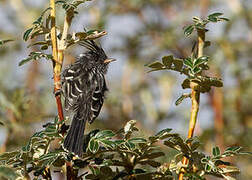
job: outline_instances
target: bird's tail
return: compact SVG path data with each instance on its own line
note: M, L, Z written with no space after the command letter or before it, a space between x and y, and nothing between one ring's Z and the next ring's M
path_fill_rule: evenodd
M66 138L65 138L63 147L69 151L72 152L77 155L81 157L83 153L84 139L85 120L85 119L80 118L78 117L78 113L76 113L73 118L70 129L67 134Z

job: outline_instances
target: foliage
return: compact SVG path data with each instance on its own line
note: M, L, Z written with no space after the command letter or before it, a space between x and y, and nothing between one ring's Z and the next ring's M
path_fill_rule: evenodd
M14 40L8 39L4 40L0 40L0 46L13 41Z
M86 172L78 177L80 178L93 179L120 179L141 179L145 178L154 179L176 179L179 172L183 168L186 170L185 179L204 179L204 175L208 174L229 179L233 179L231 175L238 172L240 170L222 159L230 156L247 154L251 153L241 151L241 147L233 147L227 148L222 154L219 147L214 147L211 156L204 154L199 151L200 143L197 137L189 139L183 139L179 134L171 133L171 129L165 129L150 137L135 136L138 129L134 120L127 123L124 128L117 132L109 130L94 130L85 136L85 152L81 158L77 157L70 153L59 147L55 149L50 148L53 141L57 140L61 146L64 138L61 133L62 127L64 122L58 122L57 117L54 122L45 125L43 130L34 134L29 140L28 143L19 150L3 153L0 157L0 161L2 165L0 168L0 174L8 179L14 179L18 176L22 178L26 177L33 173L36 179L51 179L52 170L56 168L62 168L66 162L72 162L75 172L84 168ZM187 77L182 84L182 88L190 88L190 83L194 82L200 85L200 93L209 92L212 87L223 87L221 79L207 76L202 72L209 69L209 56L196 57L194 50L191 56L186 58L176 58L172 55L166 56L162 58L162 62L157 61L148 65L153 71L164 70L171 70L183 74ZM38 46L42 52L31 52L28 58L22 60L19 64L20 66L29 61L44 58L51 61L52 56L43 52L51 46L50 29L51 16L47 14L50 8L47 8L36 21L33 22L32 27L25 31L23 38L26 41L38 38L43 41L32 42L28 47ZM193 18L194 24L188 26L184 28L184 33L187 37L194 31L202 30L207 31L205 27L209 22L227 21L227 19L220 17L223 13L215 13L210 15L205 19ZM82 40L95 39L105 35L106 31L92 30L88 31L84 30L85 31L68 34L66 41L66 48ZM78 13L76 8L85 1L71 1L64 0L55 2L59 5L69 14L73 16ZM165 150L156 145L165 146L178 152L171 162L165 163L159 158L166 157ZM186 98L191 97L191 94L183 94L176 102L177 106ZM187 157L190 163L186 166L181 164L182 157ZM59 41L63 33L58 28L57 30ZM1 40L0 45L6 44L10 40ZM209 41L205 41L205 48L211 44ZM139 1L139 4L145 5L146 1ZM134 3L132 0L130 4L132 7ZM151 4L155 4L155 2L150 1Z
M194 44L192 55L189 57L183 59L179 59L175 58L171 55L162 57L162 62L158 61L153 62L146 65L152 69L148 72L164 70L170 70L178 72L187 76L181 85L183 89L191 88L191 81L199 85L199 91L202 93L209 92L211 89L211 87L222 87L223 85L222 80L218 78L213 77L209 77L202 73L205 70L209 70L208 61L209 63L209 57L204 55L200 57L195 56L198 50L196 52ZM194 17L193 20L194 24L187 26L184 30L184 34L188 36L195 30L199 33L203 32L203 33L207 32L206 25L210 22L215 22L229 19L225 18L221 18L222 13L215 13L210 15L209 15L207 19L202 20L198 17ZM182 94L178 99L175 104L177 105L181 103L184 99L190 97L190 94ZM206 41L208 42L204 42L205 47L210 46L210 41Z
M64 165L66 161L72 161L75 170L88 167L91 172L86 172L83 176L87 179L117 179L122 178L127 179L134 178L139 179L143 178L154 179L163 179L161 178L173 179L182 167L181 162L182 157L185 156L189 158L191 163L187 167L187 176L203 177L206 173L217 176L222 176L228 179L231 173L236 173L240 171L237 168L222 160L223 158L235 155L251 154L250 153L241 151L241 147L232 147L228 148L221 154L218 147L213 148L212 156L206 155L198 151L200 144L198 139L194 138L183 140L179 134L171 133L171 129L165 129L152 136L147 138L135 135L138 129L135 125L136 121L132 120L127 123L123 129L115 133L110 130L94 130L85 136L85 144L84 146L85 152L81 158L75 156L61 148L50 150L50 143L56 139L62 145L64 139L61 135L61 127L63 122L58 122L57 117L53 123L49 123L43 126L44 130L36 133L32 136L27 144L18 150L1 154L0 159L1 164L0 173L4 174L10 178L15 175L21 178L26 176L31 173L36 177L33 179L39 179L40 176L46 179L51 178L51 171L56 168ZM156 159L166 155L154 143L161 143L170 148L175 149L178 153L169 165L161 163ZM18 175L13 172L20 172ZM5 171L9 171L9 173L4 173ZM188 143L192 144L189 147ZM111 167L117 167L116 169Z
M221 21L229 21L229 19L223 17L219 17L223 15L223 13L216 12L218 13L215 13L208 15L206 19L201 19L198 17L193 17L193 24L191 25L186 26L184 29L184 34L187 36L191 35L194 30L196 30L196 31L200 29L205 31L209 31L204 27L209 23L211 22L215 23ZM210 44L210 42L207 42L207 46L211 45Z
M37 41L34 43L29 44L28 47L38 46L41 51L46 51L52 44L50 34L50 23L52 20L51 15L47 12L51 10L50 6L41 13L41 15L32 23L32 27L26 30L23 35L23 40L26 41L31 40L37 38L41 38L42 40L41 41ZM105 31L93 30L86 31L84 28L84 31L71 34L67 34L66 39L64 39L65 43L67 43L63 46L68 47L75 44L79 42L79 41L92 40L96 39L107 34ZM61 4L63 9L66 10L66 14L67 18L73 18L74 16L77 12L76 10L78 6L90 0L77 1L71 2L71 3L66 0L59 0L61 1L56 1L56 4ZM52 55L49 55L42 52L31 52L28 58L22 60L19 64L19 66L21 66L27 62L31 61L32 60L37 60L43 58L49 59L52 60ZM57 40L60 41L62 34L61 30L58 27L57 32Z

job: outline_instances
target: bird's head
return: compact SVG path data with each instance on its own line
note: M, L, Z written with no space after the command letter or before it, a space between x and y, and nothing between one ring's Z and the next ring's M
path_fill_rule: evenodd
M81 60L79 61L84 61L85 65L87 69L97 68L97 70L103 73L106 73L108 68L109 63L114 61L116 60L112 58L108 58L106 54L102 48L96 44L93 40L88 40L90 41L80 41L78 44L85 47L88 51L80 55L79 59Z

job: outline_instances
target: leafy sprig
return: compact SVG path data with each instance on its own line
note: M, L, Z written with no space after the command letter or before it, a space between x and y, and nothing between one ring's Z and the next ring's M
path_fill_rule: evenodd
M222 21L229 21L229 19L224 17L220 17L224 14L222 13L217 12L217 13L210 14L206 19L202 19L198 17L193 17L193 24L188 25L185 27L184 28L184 33L186 36L190 36L193 32L194 31L200 29L205 31L209 31L206 29L206 25L211 22L214 23Z
M161 61L155 61L146 65L152 69L148 72L164 70L170 70L178 72L188 77L183 81L182 85L182 89L191 88L191 82L195 83L199 86L198 90L202 93L209 92L212 87L222 87L223 85L222 80L219 78L206 76L203 72L209 69L209 57L204 55L200 57L196 57L196 51L193 47L192 55L183 59L174 58L173 55L164 56ZM209 22L216 22L225 20L225 21L229 20L227 18L219 17L223 15L222 13L213 13L203 20L197 17L193 17L193 24L188 26L184 30L184 34L188 36L195 30L199 31L204 30L202 31L207 31L206 26ZM178 105L185 99L191 97L191 93L187 94L182 94L177 100L175 104ZM210 46L210 41L204 41L204 47Z

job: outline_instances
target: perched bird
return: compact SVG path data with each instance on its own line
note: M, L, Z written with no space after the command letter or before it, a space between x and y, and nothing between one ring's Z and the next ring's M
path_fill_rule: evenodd
M71 125L69 130L64 141L63 147L69 151L79 156L81 156L83 152L84 140L84 134L85 126L86 122L92 123L96 119L100 112L104 101L104 93L108 90L104 76L107 72L108 67L109 63L116 59L109 59L102 48L97 45L93 40L88 41L83 41L79 42L79 45L84 46L88 51L80 55L75 62L64 70L62 74L62 91L65 98L65 110L73 114Z

